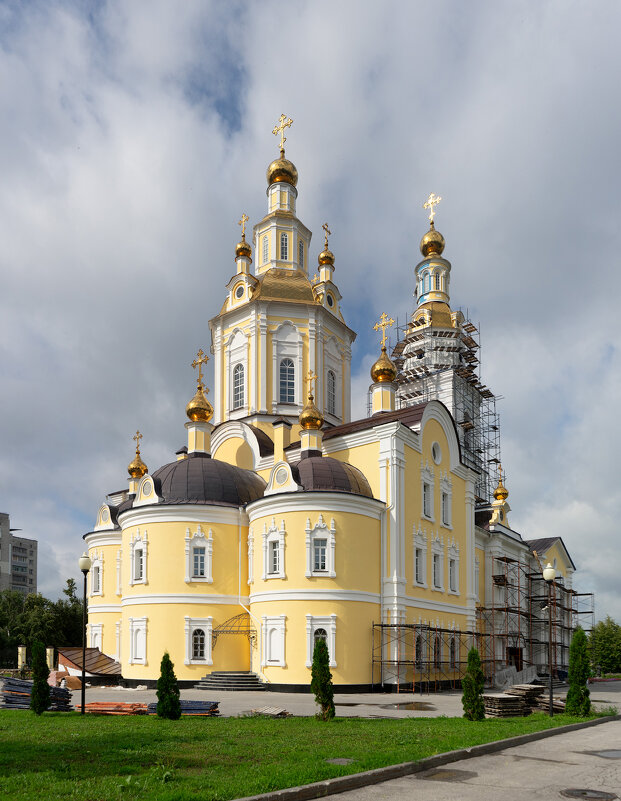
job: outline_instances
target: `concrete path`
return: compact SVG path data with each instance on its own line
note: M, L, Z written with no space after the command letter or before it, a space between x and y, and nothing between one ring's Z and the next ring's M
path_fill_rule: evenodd
M498 801L525 801L563 799L562 791L570 789L589 790L621 797L621 720L555 736L492 754L456 762L421 773L337 794L339 801Z

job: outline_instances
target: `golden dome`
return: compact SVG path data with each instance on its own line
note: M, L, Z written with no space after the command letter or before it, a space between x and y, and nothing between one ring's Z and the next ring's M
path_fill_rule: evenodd
M334 265L334 254L326 247L319 255L318 259L319 265L323 265L328 264Z
M391 383L396 379L397 373L397 368L387 355L386 349L383 345L380 357L373 365L371 369L371 377L374 383Z
M247 243L244 237L236 246L235 250L235 254L236 258L240 256L244 256L251 259L251 248L248 242Z
M298 173L294 164L284 157L284 150L281 150L280 158L273 161L269 166L267 170L267 180L268 186L277 182L285 182L290 184L295 187L298 180Z
M324 420L323 416L314 403L314 396L310 393L306 404L299 417L299 422L302 428L306 430L314 429L315 430L319 430L323 424Z
M509 493L502 481L502 477L499 477L498 485L494 491L494 498L497 500L504 501L508 498Z
M189 419L194 422L200 421L204 422L208 422L213 415L213 409L206 396L203 387L199 381L197 390L194 396L186 406L186 413Z
M441 233L435 230L433 219L430 224L430 229L423 237L420 244L420 250L424 257L431 255L441 255L445 246L445 240Z
M131 478L142 478L148 471L147 465L143 461L141 458L139 448L137 448L135 457L128 466L128 472Z

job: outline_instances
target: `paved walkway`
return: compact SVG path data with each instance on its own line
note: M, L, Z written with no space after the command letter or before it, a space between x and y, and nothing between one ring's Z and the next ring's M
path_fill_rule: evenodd
M337 801L439 801L531 801L563 798L562 791L570 789L589 790L621 797L621 720L555 736L524 745L506 749L498 753L455 762L429 771L338 794Z

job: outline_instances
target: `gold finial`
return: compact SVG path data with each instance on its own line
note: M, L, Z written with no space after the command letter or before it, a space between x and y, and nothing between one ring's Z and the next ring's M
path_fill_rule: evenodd
M197 386L202 389L203 385L202 366L209 361L209 357L204 353L202 349L198 349L197 358L190 364L194 369L199 368L199 372L197 382Z
M308 399L304 408L300 414L299 421L302 428L306 430L319 430L323 424L324 420L323 416L314 403L313 386L313 381L317 380L317 375L313 371L309 369L308 373L304 380L309 383Z
M312 283L317 283L319 280L319 275L316 273L315 273L312 279Z
M238 220L238 226L239 224L242 228L242 239L245 240L245 227L246 223L249 219L249 217L244 213L243 213L241 218L239 222Z
M503 483L503 475L501 463L499 463L498 468L499 477L498 480L498 484L493 494L495 499L498 500L505 501L509 494L508 490L506 488Z
M309 387L308 395L309 399L313 399L314 395L313 387L313 383L318 377L310 368L308 373L304 380L308 383Z
M293 122L292 118L287 118L285 114L281 114L279 119L279 123L274 128L272 132L276 137L280 132L281 139L280 144L280 148L281 154L284 154L284 144L287 138L283 135L286 128L291 126Z
M328 249L328 238L331 234L331 232L329 229L328 224L327 222L322 225L322 229L324 230L325 242L324 247L327 252Z
M432 192L429 196L427 200L423 205L423 208L429 209L429 220L433 225L433 220L436 212L434 207L443 199L439 196L437 196Z
M388 319L388 316L384 313L381 314L379 322L374 325L373 327L376 332L382 329L382 335L381 346L384 351L385 349L385 344L387 340L386 329L388 327L392 327L395 321L392 318Z
M144 436L137 430L133 438L136 443L136 453L135 457L128 466L128 472L131 478L142 478L148 471L147 465L142 461L140 453L140 441Z

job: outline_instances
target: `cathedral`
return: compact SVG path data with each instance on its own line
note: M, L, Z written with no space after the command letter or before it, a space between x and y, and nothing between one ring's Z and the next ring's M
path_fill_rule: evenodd
M463 674L467 652L473 643L479 646L488 677L506 666L541 669L547 662L547 616L538 600L546 594L541 567L551 561L558 572L553 588L555 665L559 674L565 667L570 634L578 613L571 579L575 567L560 537L529 541L510 527L508 496L500 466L499 436L491 391L478 380L475 327L450 305L450 263L443 255L446 242L433 223L438 197L428 200L430 226L419 244L422 258L409 277L417 308L391 348L387 343L393 320L383 313L374 327L381 337L377 361L370 366L369 416L351 421L350 400L351 346L356 336L344 317L327 223L323 228L323 246L314 265L310 231L297 216L298 172L285 153L285 130L292 122L283 115L273 132L280 137L280 154L267 168L267 211L246 241L246 214L220 311L209 321L214 375L211 405L202 374L208 358L201 349L192 363L198 386L185 411L186 443L162 466L150 471L141 456L139 431L126 489L106 495L93 529L84 536L91 563L88 592L88 644L118 661L125 684L155 683L164 651L169 653L182 686L192 686L209 672L249 672L273 690L308 690L315 641L326 640L335 689L344 690L454 684Z

